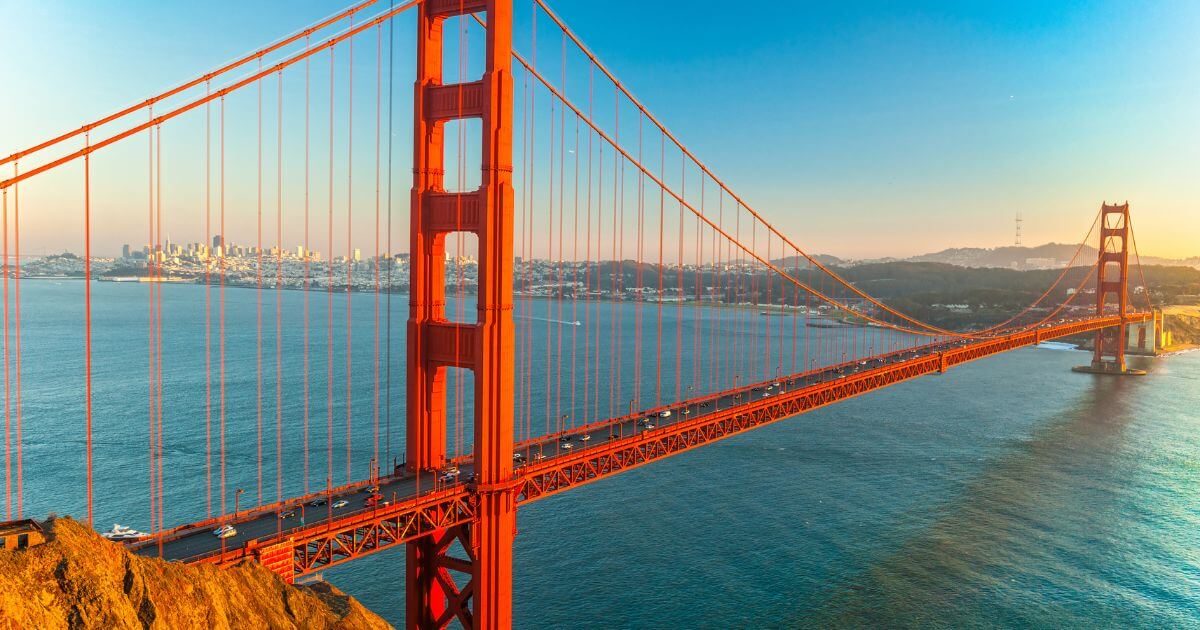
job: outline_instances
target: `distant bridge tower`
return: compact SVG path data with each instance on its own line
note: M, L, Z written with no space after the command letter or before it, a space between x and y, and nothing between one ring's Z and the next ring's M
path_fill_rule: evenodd
M1102 329L1097 332L1092 364L1075 370L1085 372L1107 374L1145 374L1141 371L1127 369L1126 362L1128 300L1129 223L1129 204L1109 205L1105 202L1102 207L1100 221L1101 234L1096 276L1096 317L1117 316L1121 318L1121 325Z
M515 522L513 463L514 406L513 239L514 196L512 185L513 83L511 72L512 0L427 0L419 6L415 95L414 174L411 208L410 315L407 342L407 467L410 472L433 474L446 463L446 367L469 369L474 372L474 521L407 544L406 608L408 628L441 628L456 620L465 628L508 628L511 624L511 569ZM445 317L444 265L446 235L459 231L477 234L479 254L478 315L474 324L451 323ZM443 83L443 27L447 18L486 12L485 73L480 81L448 85ZM482 120L482 176L479 190L450 193L444 187L445 122L474 117Z

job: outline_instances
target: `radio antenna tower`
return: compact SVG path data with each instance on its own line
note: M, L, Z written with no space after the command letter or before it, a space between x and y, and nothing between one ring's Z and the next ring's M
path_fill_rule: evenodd
M1022 228L1023 218L1021 213L1017 211L1015 218L1015 245L1019 247L1022 246Z

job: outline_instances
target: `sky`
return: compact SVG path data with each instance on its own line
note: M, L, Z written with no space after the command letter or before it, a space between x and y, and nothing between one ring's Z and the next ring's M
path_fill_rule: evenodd
M724 2L652 3L635 0L555 0L551 5L639 98L742 197L809 251L858 258L913 255L951 247L1012 245L1015 216L1024 215L1024 243L1077 242L1102 201L1131 202L1141 252L1168 257L1200 256L1200 5L1192 0L1134 1L1031 1L791 2L744 13ZM157 1L0 0L0 153L7 154L181 82L342 8L348 0ZM111 227L99 244L114 249L132 229L145 230L145 205L120 201L139 188L130 182L100 195L102 222ZM57 225L50 211L37 214L38 191L30 190L24 204L31 248ZM144 144L97 168L116 174L129 167L118 160L144 160ZM249 204L250 190L236 188L231 203ZM45 192L45 207L72 203ZM175 240L199 240L189 224ZM410 99L410 84L397 81L400 98ZM517 0L518 31L528 6ZM402 50L396 64L412 64Z

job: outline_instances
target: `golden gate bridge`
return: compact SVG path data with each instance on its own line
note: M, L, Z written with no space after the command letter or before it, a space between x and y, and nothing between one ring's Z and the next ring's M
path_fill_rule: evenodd
M1103 205L1067 267L1034 302L994 327L955 331L921 321L866 293L801 248L695 156L542 0L533 0L515 16L512 0L367 0L156 96L1 159L4 229L5 503L8 517L22 517L25 411L31 400L22 397L22 216L52 211L35 192L38 185L79 192L82 221L61 220L82 237L84 276L92 279L98 199L144 168L147 297L146 504L151 533L127 544L141 554L222 566L253 558L289 581L383 550L406 550L406 621L410 627L508 627L511 619L512 551L520 506L786 418L975 360L1058 338L1095 334L1093 373L1125 374L1126 327L1151 319L1150 309L1130 305L1132 235L1129 205ZM189 222L204 228L202 326L185 333L204 337L204 408L176 409L164 376L164 331L170 330L163 306L173 253L163 246L166 227ZM252 236L256 397L250 410L227 402L226 296L230 283L229 234ZM170 429L203 423L204 436L205 512L167 522ZM94 450L92 287L83 288L84 417L87 519L94 516ZM302 233L302 342L284 343L284 244ZM226 458L250 445L226 443L235 415L255 422L253 497L245 508ZM401 334L390 326L390 295L396 291L393 205L407 211L407 326ZM390 467L390 440L393 368L406 379L404 462ZM397 95L411 123L411 181L394 173L395 137L408 155L408 131L394 130ZM350 325L353 303L366 301L374 323L365 332ZM1101 246L1097 262L1077 260L1095 234ZM391 359L391 337L404 335L404 365ZM297 360L304 366L299 383L285 379L283 365ZM351 254L364 236L372 243L367 266ZM367 475L356 473L355 446L370 454ZM1083 314L1073 302L1094 287L1095 305ZM355 334L371 339L369 356L353 354ZM397 23L412 37L412 49L395 47ZM395 181L412 190L406 204L392 198ZM446 265L454 257L478 259L474 278L463 264ZM1090 268L1077 284L1066 282L1075 263ZM368 401L353 400L356 379L373 393ZM299 436L302 447L285 453L285 436ZM211 531L227 524L235 534L218 538Z

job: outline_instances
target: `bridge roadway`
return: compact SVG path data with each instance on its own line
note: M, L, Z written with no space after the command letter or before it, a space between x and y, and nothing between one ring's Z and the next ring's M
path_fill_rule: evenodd
M955 364L1046 340L1103 328L1117 318L1064 319L1037 329L984 340L956 340L922 346L759 383L663 407L652 409L517 443L514 458L518 478L525 469L553 469L555 461L585 454L602 446L613 446L635 437L664 433L675 424L696 421L715 414L727 417L734 411L774 397L791 398L786 394L812 390L850 377L890 371L901 366L938 356L942 362L942 371L946 368L946 355L961 354ZM338 529L338 523L371 520L432 496L466 495L466 487L472 480L472 467L469 457L452 461L460 471L455 481L439 481L432 472L419 475L404 473L378 478L379 493L391 504L366 508L369 480L274 504L243 510L234 515L183 526L128 545L138 554L185 562L204 561L227 563L248 556L251 548L288 539L301 540ZM212 530L228 522L237 527L236 536L218 540ZM554 490L523 493L525 502L550 493ZM996 349L972 355L971 348L992 345ZM348 502L345 507L332 507L340 499ZM1145 316L1139 314L1126 318L1133 322ZM281 517L286 511L295 511L295 516ZM1002 347L996 342L1010 340Z

